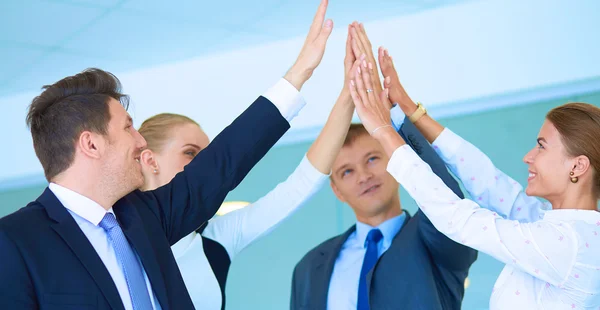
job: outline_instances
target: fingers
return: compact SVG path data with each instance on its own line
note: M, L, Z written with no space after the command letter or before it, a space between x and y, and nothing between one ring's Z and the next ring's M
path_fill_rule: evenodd
M354 103L357 108L358 109L363 107L362 99L358 92L357 85L355 79L358 76L360 76L359 72L361 71L360 68L361 63L363 60L361 56L361 59L356 60L353 65L351 69L351 75L352 79L350 81L349 90L350 88L350 93Z
M392 105L389 99L389 89L386 88L385 90L380 93L380 99L384 106L391 107Z
M352 46L352 38L350 33L350 29L351 27L349 24L348 28L348 32L346 44L346 52L345 61L352 62L356 59L356 56L354 54Z
M357 58L366 52L362 46L359 38L358 35L356 28L353 23L350 28L350 32L352 36L352 46L354 53Z
M362 45L367 49L371 50L371 44L369 39L367 35L363 24L361 23L359 24L358 25L358 31L357 31L361 41ZM370 54L372 55L372 50Z
M377 98L375 95L375 88L373 84L372 78L371 76L374 70L372 63L368 62L366 68L364 65L363 68L363 75L362 73L363 82L365 89L370 91L366 92L366 94L370 104L376 104L377 102Z
M391 56L389 56L389 52L383 47L380 47L379 52L379 56L380 68L382 73L385 77L396 76L397 76L396 70L395 70Z
M318 45L325 46L328 39L332 31L333 27L333 20L329 19L325 21L325 25L321 29L315 41Z
M309 41L314 41L319 35L323 26L327 9L328 4L328 0L321 0L321 2L319 6L315 15L308 34L307 39Z
M369 74L367 70L366 62L364 59L362 60L357 61L359 65L355 73L355 77L354 79L359 97L360 97L362 102L365 106L370 104L370 101L366 90L367 90L364 83L364 74L368 75Z

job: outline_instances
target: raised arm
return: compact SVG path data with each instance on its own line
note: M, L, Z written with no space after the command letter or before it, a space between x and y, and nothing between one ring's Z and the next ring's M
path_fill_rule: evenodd
M354 107L347 87L342 87L342 91L330 114L325 126L295 171L283 182L278 185L270 192L251 205L247 207L210 220L202 235L217 241L223 245L232 259L236 255L248 245L262 236L266 235L292 214L320 189L329 174L334 161L342 146L352 118ZM354 56L350 48L351 41L349 36L346 43L347 51L344 62L346 74L355 61Z
M540 221L536 223L521 223L500 218L496 213L479 207L475 202L457 197L431 170L406 144L400 135L389 127L389 110L382 101L386 99L368 95L364 90L371 85L368 74L357 74L354 82L350 87L357 111L366 128L382 145L387 154L391 156L387 171L404 187L437 229L453 240L488 254L505 263L512 265L529 274L553 285L562 284L569 276L577 254L579 241L572 227L567 223L560 223L549 221Z
M238 185L252 168L289 128L289 121L301 107L297 104L299 96L298 92L311 75L320 62L324 53L327 40L332 30L333 24L331 20L324 21L328 0L322 0L309 31L304 45L296 61L280 82L257 100L229 126L222 131L191 163L168 184L153 191L141 193L154 202L148 203L162 224L169 240L173 244L200 226L214 215L228 193Z
M421 222L419 226L419 232L431 255L437 264L449 270L454 271L466 272L477 257L477 253L472 249L459 244L451 240L436 229L426 216L419 214L414 217ZM394 116L390 120L395 130L403 137L408 139L408 145L426 162L431 166L433 171L443 180L445 184L455 192L459 197L463 197L461 190L455 179L451 176L442 160L436 153L429 143L415 126L407 119L403 116L402 112L398 106L392 107L389 101L385 101L386 107L391 108L390 114ZM352 29L353 41L358 41L352 45L356 54L359 53L365 53L367 57L366 61L376 68L375 58L372 51L372 46L369 38L363 25L355 22ZM373 92L378 94L382 92L382 88L379 78L378 71L374 68L365 68L365 71L369 73L373 87ZM454 253L454 255L447 255L447 253Z
M527 196L523 191L521 185L496 168L488 157L476 147L444 127L426 113L416 120L414 124L428 141L433 144L435 150L449 168L459 179L471 197L475 199L479 205L490 209L507 218L528 222L540 219L543 207L543 203L536 198ZM417 113L417 106L409 96L400 82L391 57L386 49L379 48L379 61L382 73L385 77L384 84L389 90L389 98L399 106L408 117Z

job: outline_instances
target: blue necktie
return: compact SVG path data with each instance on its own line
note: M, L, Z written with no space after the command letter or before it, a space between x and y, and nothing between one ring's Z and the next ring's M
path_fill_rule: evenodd
M118 260L123 269L126 281L132 302L133 309L138 310L145 310L152 309L152 305L144 277L142 266L136 256L128 241L122 231L115 217L112 213L106 213L99 225L106 231L114 249Z
M383 238L381 231L378 229L373 229L369 231L369 232L365 241L367 249L364 258L359 280L359 285L357 303L357 310L369 310L368 296L367 289L367 275L369 271L373 268L376 263L378 259L378 242Z

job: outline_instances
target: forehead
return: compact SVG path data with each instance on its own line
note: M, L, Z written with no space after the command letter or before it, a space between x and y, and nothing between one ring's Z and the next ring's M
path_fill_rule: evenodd
M178 143L183 145L188 144L194 144L199 146L204 149L209 143L208 137L198 125L191 123L187 123L185 124L179 125L173 128L171 133L172 137L172 140L177 141Z
M115 121L118 122L124 122L129 120L130 119L130 115L129 114L121 104L120 102L113 98L110 98L109 103L109 112L111 116L111 122Z
M554 125L549 121L545 120L539 132L538 137L540 138L544 138L548 143L555 142L560 142L560 135L558 131Z
M383 153L383 149L379 143L375 139L368 135L361 135L348 145L345 145L340 151L333 165L333 170L347 164L354 164L359 163L363 161L365 156L370 153L377 152L381 154Z

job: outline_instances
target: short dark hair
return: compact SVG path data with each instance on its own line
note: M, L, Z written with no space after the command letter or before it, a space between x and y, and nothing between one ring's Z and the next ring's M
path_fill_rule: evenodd
M49 182L57 175L69 168L74 159L76 142L83 131L89 131L106 136L110 115L108 102L113 98L118 101L127 109L129 102L128 96L121 93L121 84L117 77L109 72L94 68L90 68L76 75L67 77L51 85L45 85L41 94L33 99L26 118L27 125L30 129L32 135L34 150L44 170L45 177Z
M358 123L352 123L350 126L344 142L343 146L346 146L351 144L359 137L363 135L369 135L368 131L366 130L362 124Z

